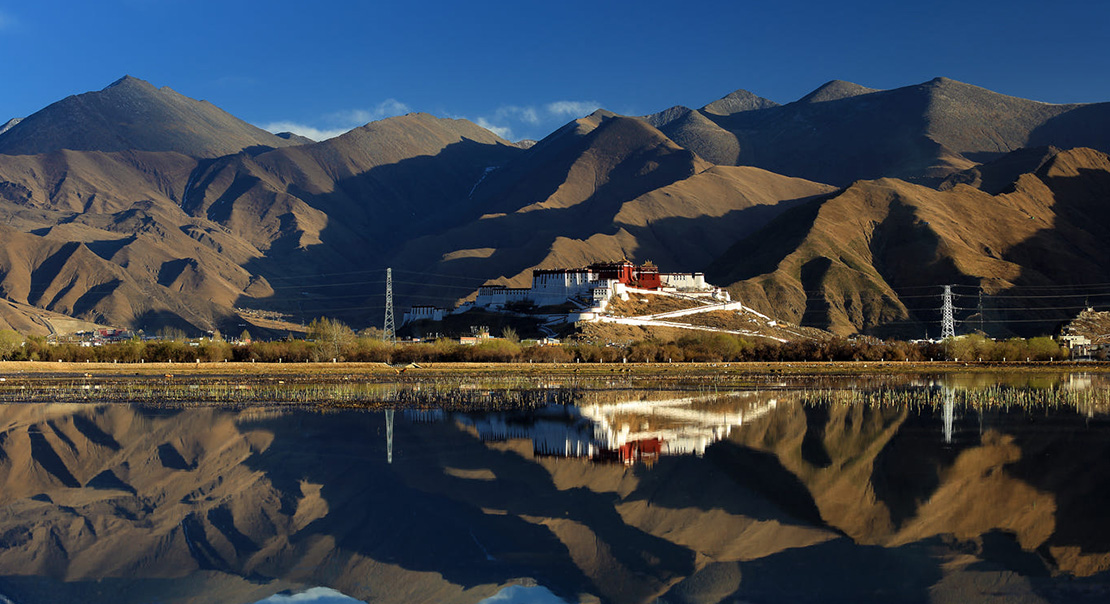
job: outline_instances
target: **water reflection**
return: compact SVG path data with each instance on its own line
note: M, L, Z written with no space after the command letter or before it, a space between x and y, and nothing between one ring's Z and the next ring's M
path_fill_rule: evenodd
M520 439L531 441L535 455L584 458L595 462L632 464L639 462L652 463L662 455L703 455L708 446L729 436L733 429L774 410L778 400L758 392L747 391L679 397L645 393L614 402L574 405L549 405L539 409L515 412L451 412L440 410L408 410L404 416L412 421L425 423L440 422L456 423L471 429L486 443Z
M582 391L575 406L557 402L532 412L311 410L274 407L166 409L124 405L0 405L0 596L15 602L258 602L279 593L337 593L365 602L477 602L529 586L568 602L897 601L1103 601L1109 592L1110 522L1107 518L1110 436L1101 377L1079 377L1035 385L924 377L847 386L775 384L751 390L720 392L619 388Z
M943 419L943 425L944 439L946 443L951 444L953 435L955 412L955 393L953 389L949 388L944 388Z
M384 413L386 422L387 458L387 463L392 464L393 456L393 431L395 410L391 409L387 409Z

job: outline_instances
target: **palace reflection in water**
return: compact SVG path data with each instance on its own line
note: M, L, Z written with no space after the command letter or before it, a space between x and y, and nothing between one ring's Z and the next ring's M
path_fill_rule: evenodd
M529 411L349 410L328 412L267 406L241 408L26 404L0 405L0 596L12 602L256 602L278 593L317 589L368 602L479 602L513 585L540 586L567 602L898 601L1103 601L1110 562L1109 482L1110 444L1106 384L1099 377L1065 376L1055 379L971 375L948 378L767 384L758 389L722 392L622 388L582 390L576 404L552 404Z
M467 413L436 410L411 410L405 412L405 417L417 423L454 422L473 429L481 440L488 442L522 439L531 441L535 455L584 458L594 461L630 464L645 461L653 461L662 455L703 455L708 446L728 437L734 428L773 411L777 402L776 398L762 399L757 392L733 392L722 395L716 394L659 398L647 397L604 404L552 405L530 412Z

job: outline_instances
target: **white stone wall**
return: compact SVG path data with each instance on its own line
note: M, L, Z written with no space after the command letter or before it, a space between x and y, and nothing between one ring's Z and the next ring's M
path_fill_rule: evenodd
M679 290L705 290L710 288L705 281L704 274L700 273L663 273L660 275L663 287L672 287Z
M426 306L414 307L404 314L401 324L403 325L415 321L423 320L427 319L435 321L441 321L446 311L443 309Z
M588 297L592 294L592 290L597 283L589 270L549 273L534 273L530 297L537 306L550 306L562 304L568 299L577 296Z
M477 296L475 300L475 306L482 307L500 307L504 305L506 301L506 288L503 286L483 286L479 288Z

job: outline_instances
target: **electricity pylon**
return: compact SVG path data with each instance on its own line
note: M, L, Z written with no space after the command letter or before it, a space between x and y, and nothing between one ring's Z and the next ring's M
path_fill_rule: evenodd
M387 267L386 294L386 299L385 314L383 330L383 339L392 343L396 342L394 313L393 304L392 269Z
M943 340L948 338L955 337L954 322L954 311L952 299L953 297L951 285L944 285L942 312L942 320L941 339Z

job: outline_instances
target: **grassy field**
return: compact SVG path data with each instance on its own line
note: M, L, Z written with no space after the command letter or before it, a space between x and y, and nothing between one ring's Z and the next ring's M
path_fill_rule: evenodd
M542 407L552 403L573 403L585 393L672 392L713 392L737 389L838 390L849 384L898 389L911 382L955 379L978 388L1004 384L1039 384L1043 387L1062 384L1078 373L1110 372L1110 364L1078 363L949 363L863 362L853 363L677 363L673 364L577 363L544 364L440 363L394 367L379 363L153 363L131 364L0 362L0 403L134 403L159 407L206 405L245 406L293 404L318 408L343 407L378 408L410 407L461 410L492 410Z

